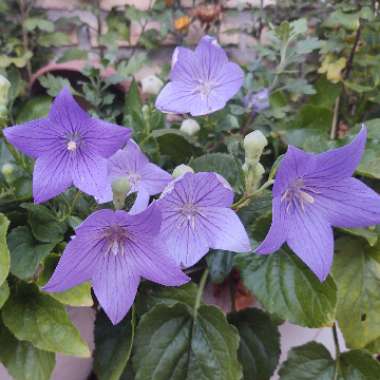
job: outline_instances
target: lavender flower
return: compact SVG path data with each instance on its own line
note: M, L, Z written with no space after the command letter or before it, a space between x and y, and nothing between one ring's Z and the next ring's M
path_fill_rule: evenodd
M163 240L167 242L171 255L177 262L185 267L192 266L206 254L210 248L227 250L239 252L248 252L251 248L248 236L239 218L230 208L233 201L233 191L227 182L220 176L215 173L201 172L203 173L187 173L172 182L164 192L158 203L163 217L161 232Z
M168 255L167 248L158 237L161 223L161 213L153 203L148 209L137 215L130 215L124 211L114 211L107 209L100 210L90 215L76 230L76 235L68 244L49 282L44 286L43 290L51 292L61 292L87 281L91 280L95 294L113 324L120 322L127 313L133 303L141 277L166 286L179 286L189 281L189 278L185 275Z
M67 88L64 88L55 99L49 114L46 118L31 121L5 129L4 134L8 141L25 154L37 159L34 167L33 184L33 193L35 202L40 203L48 200L63 192L73 184L82 191L91 195L99 196L106 183L107 169L107 159L118 149L125 145L131 134L131 130L107 122L92 118L77 104Z
M223 108L228 100L234 96L239 90L243 83L244 74L241 68L236 64L228 61L227 55L214 38L205 35L200 41L195 51L181 47L175 49L172 60L172 69L170 75L170 82L163 88L156 101L156 107L163 112L182 113L189 113L194 116L208 114Z
M366 139L366 128L362 128L357 137L349 144L343 147L318 154L311 154L290 146L278 169L273 190L273 216L271 227L265 239L255 251L261 254L269 254L279 249L284 241L316 275L321 281L325 280L330 270L333 259L333 235L332 226L349 228L354 227L364 227L380 223L380 196L360 181L352 177L364 151Z
M248 94L245 98L246 107L252 109L253 112L260 112L269 108L270 107L269 98L269 89L265 88L255 93Z
M150 195L159 194L172 179L171 175L157 166L151 163L135 142L130 140L125 148L116 152L108 161L108 184L98 201L101 203L112 201L112 192L111 185L113 181L124 177L129 181L131 188L128 194L137 192L137 197L130 213L137 213L143 210L148 206Z

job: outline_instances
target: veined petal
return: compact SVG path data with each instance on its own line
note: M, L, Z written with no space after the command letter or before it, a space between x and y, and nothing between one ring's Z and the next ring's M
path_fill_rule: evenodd
M234 63L230 62L223 65L223 67L220 71L215 74L215 82L219 84L214 88L214 92L216 93L218 97L222 98L226 101L233 97L240 89L243 84L244 78L244 73L240 66Z
M9 143L13 145L18 149L25 154L35 158L55 148L59 143L59 134L55 126L50 123L46 118L31 121L18 125L4 129L3 133Z
M320 193L315 198L315 206L319 207L331 225L339 227L365 227L373 225L380 224L380 195L360 181L354 178L346 178L339 181L335 184L325 188L320 188Z
M100 234L106 229L110 226L115 223L115 212L109 209L102 209L94 212L85 219L75 230L76 234L82 234L86 235L91 234Z
M183 273L173 259L169 255L168 251L165 245L157 240L150 239L146 237L145 239L131 240L126 243L126 251L133 261L137 271L144 278L157 283L167 286L179 286L188 282L191 279Z
M227 250L235 252L247 252L251 251L251 247L249 239L244 227L235 212L228 208L214 207L208 207L204 208L201 208L197 217L196 223L199 223L201 228L207 232L209 244L211 248L218 249Z
M200 79L202 74L199 69L197 57L193 51L187 48L178 47L173 51L172 64L172 69L170 73L170 81L180 81L190 83L194 83L194 80Z
M141 187L145 189L150 195L154 195L160 193L173 178L170 174L156 165L152 164L153 163L148 163L141 169L139 173L141 177Z
M286 213L285 206L281 202L281 197L274 197L272 203L272 223L267 235L262 243L256 248L255 252L259 254L269 254L278 250L285 243L287 236L287 226Z
M228 99L225 99L220 93L217 89L212 89L207 96L202 96L198 94L193 97L189 112L193 116L199 116L208 114L224 108L225 105Z
M131 214L137 214L145 210L147 207L149 203L150 196L148 192L143 188L141 188L138 192L137 190L137 195L134 203L132 207L129 212Z
M294 211L288 221L288 231L287 242L289 246L295 253L316 275L320 281L324 281L329 273L333 259L333 232L329 223L313 204L304 211L299 207L295 207Z
M55 292L60 292L65 291L71 288L91 279L93 275L98 259L104 255L104 250L105 242L101 239L94 239L92 235L75 236L67 245L59 262L52 276L48 282L43 288L44 291Z
M364 126L359 133L351 143L341 148L334 149L326 152L315 155L315 169L307 175L308 182L312 180L318 182L321 180L328 181L333 183L341 179L352 176L358 165L364 152L367 134L367 130Z
M96 270L92 280L93 289L98 300L103 309L114 325L120 322L128 312L134 301L139 283L140 279L136 273L135 269L127 259L126 255L121 255L103 254L97 264Z
M73 159L73 179L74 185L82 191L97 198L101 197L107 184L107 160L104 158L97 155L90 151L82 151L84 150L73 153L76 155Z
M50 152L43 155L38 158L35 163L33 177L33 195L35 203L41 203L53 198L67 189L72 183L72 176L71 172L72 164L68 152L62 149L56 149L56 151Z

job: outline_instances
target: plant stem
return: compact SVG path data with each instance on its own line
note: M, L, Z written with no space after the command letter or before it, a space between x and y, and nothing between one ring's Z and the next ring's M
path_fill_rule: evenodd
M340 352L341 354L339 343L338 335L337 330L336 323L334 323L332 329L333 337L336 353L336 363L334 376L334 380L336 380L338 379L340 363Z
M25 0L19 0L19 4L21 20L21 29L22 37L24 52L25 53L29 51L29 39L28 32L25 28L25 22L28 17L28 13L29 11L25 3ZM30 80L32 75L32 69L31 65L30 60L28 60L26 66L28 80Z
M200 306L201 301L204 289L209 272L208 268L206 268L202 275L199 285L195 301L194 306L194 315L193 313L194 320L197 318L198 310Z
M333 118L330 133L330 139L333 140L336 138L338 122L339 122L339 118L340 100L340 94L336 99L334 109Z

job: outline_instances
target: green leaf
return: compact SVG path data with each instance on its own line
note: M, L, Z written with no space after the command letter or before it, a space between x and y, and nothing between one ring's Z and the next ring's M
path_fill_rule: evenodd
M207 171L211 171L216 172L224 177L237 192L241 192L244 188L244 176L242 170L241 163L237 159L232 156L228 154L222 153L211 153L196 158L190 161L190 165L196 172Z
M54 33L45 34L38 37L38 42L41 46L46 47L56 47L66 45L70 45L71 43L70 37L66 33L60 32L52 32Z
M29 279L34 275L41 261L51 252L55 245L56 244L38 244L33 237L28 227L24 226L19 226L12 230L8 236L8 243L11 256L11 273L21 279Z
M90 357L90 351L86 344L81 338L78 331L71 322L63 305L49 296L39 292L37 286L22 284L18 284L17 290L11 296L2 309L2 315L4 323L9 330L20 340L25 340L32 343L36 347L42 350L54 352L59 352L69 355L84 357Z
M206 256L207 264L209 271L209 275L212 282L219 284L223 282L227 277L230 273L233 267L233 260L235 253L227 251L219 250L213 250Z
M16 120L18 125L19 124L35 119L46 117L50 109L51 103L51 98L47 96L36 96L29 100L25 103L23 105L19 111Z
M183 304L178 303L172 306L157 305L142 317L137 328L135 348L135 353L133 357L133 363L136 375L135 380L181 380L185 379L214 380L234 380L242 378L241 368L237 358L239 338L234 327L228 324L223 314L218 308L211 306L201 306L198 310L198 317L194 320L192 310Z
M235 263L240 270L243 283L253 293L268 312L277 315L281 318L302 326L311 327L318 327L330 325L334 322L337 297L336 285L330 275L322 284L317 278L296 256L282 249L273 254L264 256L253 254L239 254L235 256Z
M346 352L340 355L337 377L335 377L336 363L326 348L321 344L314 342L310 342L304 345L294 348L289 352L288 359L283 363L279 373L281 380L330 380L334 379L339 380L378 380L380 375L380 363L372 358L367 352L358 350Z
M62 241L65 233L67 230L67 226L66 222L60 222L52 211L45 206L28 203L25 203L20 206L28 210L28 221L31 228L33 234L36 239L42 242L51 243L58 243Z
M51 293L49 291L49 295L64 304L76 307L89 307L93 305L93 299L91 293L91 283L85 282L81 284L74 287L63 292ZM57 255L50 255L45 259L44 264L44 270L40 275L38 281L38 285L41 287L47 283L51 276L58 263L60 257Z
M95 324L95 343L94 370L99 380L119 380L121 377L127 365L131 354L133 341L134 337L135 321L134 311L132 310L122 322L115 326L111 323L105 313L103 312L98 313Z
M236 313L231 314L228 319L230 323L237 327L240 337L240 344L238 353L240 361L243 367L244 379L267 380L271 377L277 366L280 354L280 335L276 325L266 313L258 309L247 309Z
M378 240L378 233L376 230L372 230L365 228L341 228L341 230L353 236L356 236L364 238L368 243L371 246L375 246Z
M193 156L197 154L201 151L200 147L196 146L190 138L185 134L178 130L174 129L157 129L152 132L152 136L156 139L159 145L160 153L169 156L175 164L179 164L187 161Z
M124 78L128 78L132 75L136 73L143 65L146 61L147 55L145 52L141 52L136 54L132 56L132 58L127 61L123 61L118 65L117 70L118 74Z
M132 112L136 112L141 113L142 103L137 83L134 79L130 86L127 94L125 100L125 112L128 114L132 114Z
M378 148L368 144L365 151L361 161L356 171L359 174L371 178L380 179L380 151Z
M6 237L8 229L9 223L10 223L8 219L4 214L0 213L0 286L3 284L7 277L10 269L10 256L7 244Z
M1 309L3 305L4 305L8 298L10 293L8 283L5 281L0 287L0 309Z
M30 17L26 19L24 24L25 28L29 31L33 31L37 29L47 32L53 32L54 30L54 23L46 19L37 17Z
M75 93L68 79L60 77L55 76L49 73L43 76L38 79L41 85L45 88L46 88L48 94L53 97L56 97L59 93L64 87L68 87L72 93Z
M0 360L5 366L12 377L16 380L49 380L55 365L55 354L41 350L40 350L28 342L17 340L1 322L0 324L0 339L1 343L0 348Z
M336 254L334 260L333 271L333 275L338 287L338 295L337 318L341 330L345 338L347 346L351 348L362 348L374 340L380 337L380 300L379 296L380 276L380 249L379 245L372 248L365 245L361 240L347 237L338 240L336 244Z

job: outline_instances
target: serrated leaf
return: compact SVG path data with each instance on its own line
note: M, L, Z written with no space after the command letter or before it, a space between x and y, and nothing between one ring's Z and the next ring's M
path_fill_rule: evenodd
M37 287L33 285L18 284L17 289L11 296L3 307L2 312L3 321L7 328L20 340L25 340L32 343L36 347L42 350L54 352L59 352L69 355L84 357L90 357L90 352L88 346L81 338L78 331L71 322L63 305L49 296L39 292Z
M122 322L115 326L110 322L108 317L102 312L98 313L95 324L95 343L94 370L99 380L119 380L122 376L131 355L135 326L135 318L133 309Z
M5 366L12 377L16 380L49 380L55 365L55 356L53 353L44 351L38 349L28 342L17 340L1 322L0 324L0 360Z
M1 309L3 305L4 305L8 298L10 293L9 288L7 281L5 281L0 287L0 309Z
M230 273L233 267L233 260L235 253L227 251L219 250L212 250L206 257L207 264L209 271L209 275L212 282L218 284L222 283L227 277Z
M51 98L47 96L36 96L29 100L25 103L23 105L19 111L16 120L18 125L19 124L35 119L41 118L47 116L51 106Z
M235 256L235 264L240 270L243 283L255 296L269 313L276 314L281 318L302 326L311 327L318 327L330 325L334 322L337 297L336 285L330 275L322 284L317 278L295 255L284 250L280 250L273 254L264 256L253 254L239 254Z
M211 153L196 158L190 161L190 166L197 172L207 171L216 172L224 177L236 191L241 192L244 188L244 176L242 170L241 163L237 159L230 155L225 153Z
M229 322L234 325L238 329L240 337L239 355L239 359L243 367L244 380L269 380L277 366L280 354L280 336L278 328L268 315L264 311L257 309L247 309L236 313L230 314L228 318Z
M380 249L379 245L372 248L363 244L363 242L357 239L347 237L337 241L336 246L336 254L334 259L333 272L338 288L337 319L341 330L345 338L347 346L351 348L362 348L374 340L380 337L380 300L379 296L380 276Z
M63 88L65 87L69 88L72 93L75 93L72 88L70 83L68 79L53 75L49 73L43 76L42 76L38 79L41 85L46 89L48 94L53 97L56 97Z
M194 321L192 310L186 305L178 303L172 306L157 305L142 317L137 328L135 348L133 359L136 380L180 380L188 379L209 380L236 380L241 378L241 368L237 358L237 353L239 341L235 328L228 324L223 314L218 308L211 306L201 306L198 311L198 316Z
M11 273L21 279L29 279L34 275L40 262L51 252L55 245L56 244L39 244L33 237L28 227L24 226L20 226L13 229L8 236L8 243L11 256Z
M10 269L10 256L8 248L6 239L9 223L10 223L8 219L5 215L0 213L0 286L3 284L7 277Z

